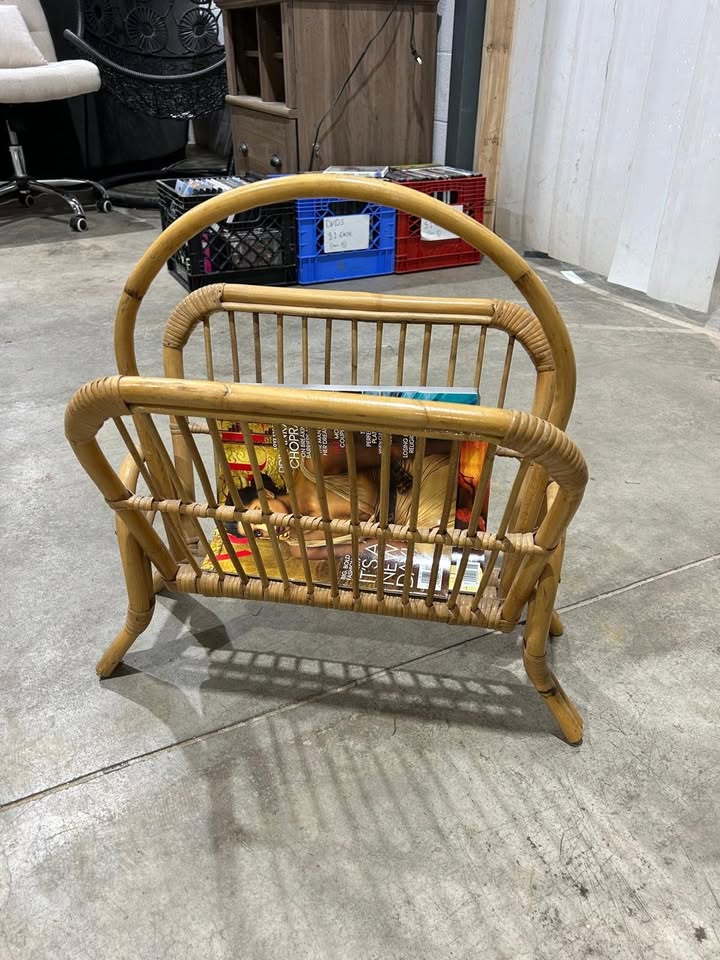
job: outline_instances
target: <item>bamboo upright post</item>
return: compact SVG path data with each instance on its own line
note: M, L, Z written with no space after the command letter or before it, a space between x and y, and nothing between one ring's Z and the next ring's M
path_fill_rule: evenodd
M486 177L486 195L488 199L485 221L490 228L494 229L496 200L509 74L515 7L515 0L487 0L475 147L475 168Z

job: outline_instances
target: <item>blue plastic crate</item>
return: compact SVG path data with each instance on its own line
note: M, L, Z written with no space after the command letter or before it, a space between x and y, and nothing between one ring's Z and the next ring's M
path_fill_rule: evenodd
M306 284L394 273L396 224L396 209L371 203L333 198L297 200L298 239L298 283ZM333 252L325 253L325 218L337 218L357 215L369 215L368 249Z

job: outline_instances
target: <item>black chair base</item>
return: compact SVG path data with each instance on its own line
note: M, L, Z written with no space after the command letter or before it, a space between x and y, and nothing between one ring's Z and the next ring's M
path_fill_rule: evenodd
M9 149L14 172L14 176L0 186L0 203L16 197L22 206L31 207L34 203L36 196L55 196L69 206L71 213L69 224L72 230L84 233L88 228L88 223L83 206L71 190L92 190L97 208L100 212L109 213L112 209L112 202L106 189L99 183L85 179L49 179L37 180L30 177L27 173L23 151L10 120L6 119L10 145Z
M94 181L82 180L35 180L26 176L14 178L0 186L0 203L16 197L23 207L32 207L37 196L51 196L59 199L70 208L71 215L69 221L70 228L77 232L85 232L88 228L88 223L83 205L73 193L68 192L69 189L92 190L95 197L95 205L99 212L108 213L112 210L112 203L109 194L102 185Z

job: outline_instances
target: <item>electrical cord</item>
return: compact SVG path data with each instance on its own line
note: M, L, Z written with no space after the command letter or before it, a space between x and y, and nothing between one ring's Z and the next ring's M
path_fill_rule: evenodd
M422 66L422 58L418 52L415 40L415 5L414 0L411 0L411 22L410 45L411 53L417 64Z
M348 85L373 44L383 31L398 7L400 0L396 0L377 31L368 42L340 88L332 104L317 125L311 146L310 156L308 166L308 171L312 171L316 155L319 145L318 141L322 127L339 101ZM413 22L411 34L411 46L413 55L418 63L422 62L414 48L414 2L412 6Z

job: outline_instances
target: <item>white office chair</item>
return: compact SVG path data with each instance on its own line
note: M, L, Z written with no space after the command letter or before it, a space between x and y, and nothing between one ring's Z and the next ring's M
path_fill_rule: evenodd
M36 195L53 195L65 202L71 209L70 225L73 230L83 232L89 227L82 204L69 190L73 188L92 189L98 210L108 212L113 208L106 190L95 181L71 179L59 180L36 180L28 176L23 151L11 121L11 107L22 104L67 99L96 92L101 84L98 68L88 60L73 60L57 61L55 50L44 12L39 0L0 0L0 7L15 7L20 13L32 41L28 43L26 35L6 44L6 55L12 64L29 59L38 65L2 65L6 61L0 60L0 110L4 113L10 141L10 151L14 175L12 179L0 187L0 202L16 196L23 206L31 207ZM5 29L7 38L14 22L17 26L16 14L8 11ZM25 49L30 51L29 58L24 56ZM36 49L33 55L32 42Z

